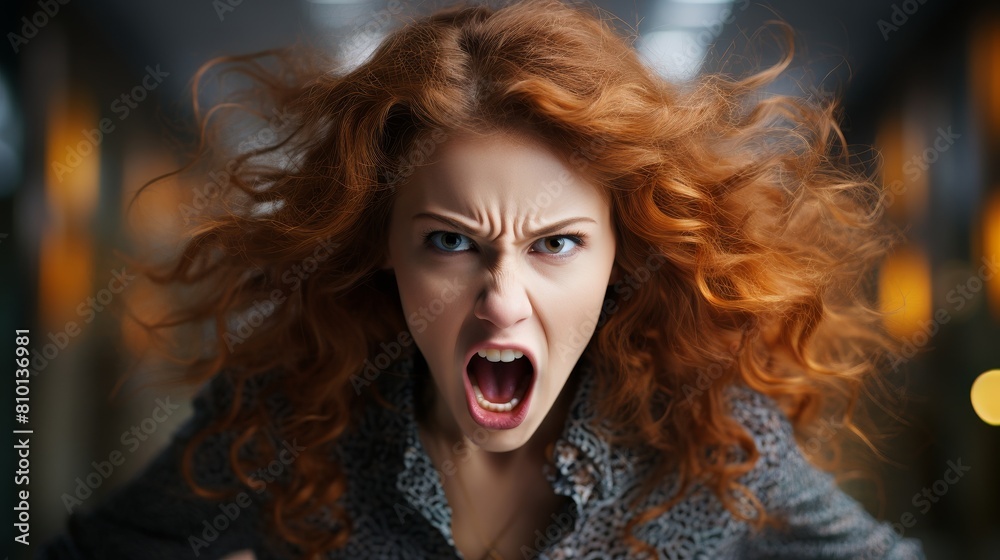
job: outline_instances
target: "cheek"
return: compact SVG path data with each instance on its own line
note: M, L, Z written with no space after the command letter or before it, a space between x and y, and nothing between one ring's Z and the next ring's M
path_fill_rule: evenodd
M577 303L572 306L572 311L583 314L589 313L591 309L600 305L599 301L605 296L610 274L610 264L603 258L589 258L586 263L576 267L561 283L560 289L564 292L563 297Z
M425 248L406 247L394 256L396 281L398 285L404 312L407 317L414 313L418 313L424 316L430 315L436 318L454 314L463 310L470 294L467 288L470 276L473 272L466 261L451 261L423 253Z
M426 306L430 299L432 290L427 278L414 271L407 271L397 270L396 276L404 312L408 315L422 306Z
M590 272L577 274L559 286L558 291L549 299L550 303L547 307L549 323L555 327L550 344L553 359L560 361L575 361L586 347L596 329L607 291L607 275L603 275L592 268Z
M435 277L433 270L423 265L413 255L407 254L396 258L395 274L404 310L408 314L428 304L433 297L434 289L438 281Z
M410 270L397 269L397 279L404 316L410 331L421 350L427 356L437 354L437 349L448 348L453 349L458 336L458 332L469 304L465 301L468 294L465 283L454 275L446 276L418 269Z
M418 311L423 308L425 313L430 313L436 316L453 314L457 308L462 306L466 295L464 288L468 283L459 276L453 274L449 275L418 269L413 271L408 271L405 279L400 280L397 274L404 310L408 312Z

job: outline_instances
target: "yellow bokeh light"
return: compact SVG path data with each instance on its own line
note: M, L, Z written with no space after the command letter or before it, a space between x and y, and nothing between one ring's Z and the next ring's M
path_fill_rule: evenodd
M977 377L972 386L972 407L983 421L994 426L1000 426L1000 369L992 369Z
M1000 425L1000 369L993 369L985 372L979 376L973 384L971 390L971 400L973 408L978 416L985 422L991 425Z
M102 136L94 132L99 129L97 108L87 96L76 93L67 103L53 102L50 108L50 116L47 128L45 181L47 202L57 224L86 224L95 211L99 196L101 145Z
M1000 256L1000 189L997 189L985 202L983 212L982 237L982 248L983 258L990 263L995 262ZM986 283L986 290L989 306L994 316L1000 319L1000 279L992 279Z
M67 100L56 98L50 104L46 140L45 192L50 217L41 235L39 271L39 311L42 324L57 332L74 333L81 322L80 306L92 292L91 282L95 265L95 255L90 223L99 199L100 161L100 140L87 136L98 124L98 112L87 95L72 93Z
M930 269L927 255L918 247L910 247L901 249L887 258L882 267L879 282L879 296L882 310L889 314L886 324L890 331L899 336L909 337L918 331L930 319L932 303Z

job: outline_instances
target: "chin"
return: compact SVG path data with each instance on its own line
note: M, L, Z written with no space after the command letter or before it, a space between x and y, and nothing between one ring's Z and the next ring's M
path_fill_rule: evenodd
M473 422L473 431L471 438L469 434L465 434L481 449L493 453L504 453L514 451L524 446L530 439L534 432L526 427L521 427L513 430L493 431L487 431L485 437L483 434L483 428L476 426Z
M517 450L529 442L544 420L544 416L547 410L542 410L541 403L536 402L533 408L520 420L516 426L509 428L491 428L481 425L470 409L463 394L460 408L456 411L461 419L460 425L465 436L482 450L497 453L503 453Z

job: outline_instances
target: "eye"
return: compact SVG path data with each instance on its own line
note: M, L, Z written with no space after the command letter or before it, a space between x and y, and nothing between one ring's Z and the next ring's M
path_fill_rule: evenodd
M576 235L559 235L541 239L532 247L540 247L539 252L553 255L566 256L573 252L574 249L583 245L581 237Z
M532 245L532 249L539 253L556 257L567 257L574 253L576 249L585 246L584 233L571 233L561 235L546 237L537 241ZM474 249L475 245L467 236L454 232L437 230L439 231L428 231L423 234L424 245L438 251L448 253L456 253L468 251Z
M471 241L465 236L454 232L442 231L433 231L428 233L424 236L425 244L441 251L448 252L459 252L468 250L471 246Z

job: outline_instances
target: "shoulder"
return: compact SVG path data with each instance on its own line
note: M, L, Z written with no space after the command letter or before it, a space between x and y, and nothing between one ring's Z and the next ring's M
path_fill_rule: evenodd
M901 538L889 525L872 517L860 503L840 489L834 476L814 466L804 455L797 441L792 423L773 399L741 384L727 389L731 416L744 427L753 439L759 455L754 467L739 480L760 502L770 520L778 522L757 533L749 533L753 548L762 558L924 558L919 542Z
M729 386L725 393L731 416L745 428L754 439L758 446L769 450L786 446L790 442L794 442L794 430L790 421L775 400L745 385L739 384Z
M750 470L740 478L739 482L752 492L770 516L801 510L804 503L818 510L833 504L844 505L847 496L840 491L833 475L817 467L807 458L798 442L793 424L775 400L745 385L733 385L726 389L730 416L744 428L752 439L757 453L757 458ZM858 505L857 514L862 511Z
M746 487L761 504L770 516L782 514L795 509L797 504L834 496L837 491L837 485L832 475L816 467L805 457L797 441L793 424L775 400L745 385L728 386L726 393L730 417L741 425L752 439L757 453L757 458L750 470L739 479L739 483ZM744 458L745 454L741 451L737 454Z

